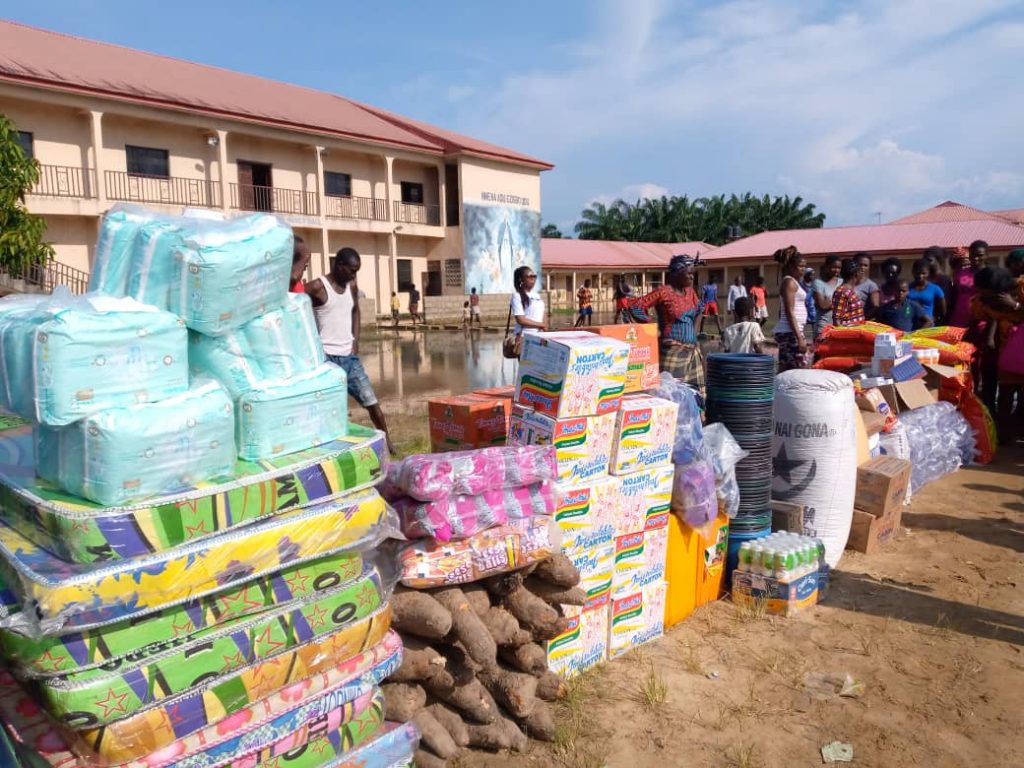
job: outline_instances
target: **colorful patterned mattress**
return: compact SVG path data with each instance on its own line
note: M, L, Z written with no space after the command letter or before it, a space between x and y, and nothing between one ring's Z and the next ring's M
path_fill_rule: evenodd
M105 507L67 493L36 476L31 430L25 421L0 417L0 519L30 540L70 562L91 563L147 556L284 511L374 485L385 471L386 453L383 433L357 425L350 425L348 436L322 446L254 463L239 461L234 468L235 479L226 483L200 484L189 492L122 507Z
M122 717L163 699L179 694L247 665L251 665L351 625L377 610L388 600L390 587L372 566L361 578L309 600L296 601L256 615L223 623L191 637L165 643L172 648L150 656L140 653L113 659L100 666L37 680L34 687L40 702L55 719L71 722L80 721L88 713L90 722L103 723L111 716L110 710L99 702L117 698L120 702L117 717Z
M321 768L410 768L414 765L413 756L419 742L420 734L416 726L411 723L402 724L387 722L384 726L383 732L370 742L330 762L323 764Z
M236 581L261 576L286 566L348 549L355 555L374 547L396 528L394 514L373 488L286 512L243 527L147 557L104 564L73 564L59 559L0 522L0 575L9 591L24 610L0 608L0 626L32 634L47 634L139 616L221 590Z
M293 684L169 744L130 761L120 763L122 768L212 768L216 766L251 766L255 757L265 761L283 749L295 752L308 743L307 751L332 756L347 744L348 749L358 746L380 730L382 715L377 685L396 670L401 662L402 644L396 633L389 631L377 645L341 664ZM0 717L14 741L33 753L39 766L59 768L95 764L101 757L88 751L80 763L53 722L7 673L0 669ZM317 743L326 737L333 752Z

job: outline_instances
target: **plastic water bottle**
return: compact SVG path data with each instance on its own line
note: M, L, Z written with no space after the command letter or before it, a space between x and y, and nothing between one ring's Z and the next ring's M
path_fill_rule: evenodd
M742 543L739 550L738 557L737 570L741 572L747 572L751 571L751 561L753 550L753 545L748 541Z

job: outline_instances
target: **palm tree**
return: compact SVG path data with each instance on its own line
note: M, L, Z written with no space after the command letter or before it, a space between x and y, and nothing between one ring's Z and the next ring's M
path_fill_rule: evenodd
M556 225L551 223L547 223L542 226L541 231L541 237L545 238L562 239L563 235Z
M618 204L627 205L619 199L609 207L602 203L596 202L581 212L581 221L576 224L574 228L580 239L599 240L624 240L622 218L621 212L617 206Z

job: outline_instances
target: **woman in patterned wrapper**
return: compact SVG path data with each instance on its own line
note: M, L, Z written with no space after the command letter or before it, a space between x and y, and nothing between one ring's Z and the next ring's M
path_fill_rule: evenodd
M658 319L660 342L660 368L680 380L695 387L702 388L704 383L704 372L702 355L698 345L695 330L695 320L705 308L694 287L694 258L687 255L677 255L672 258L669 264L666 285L661 286L645 296L624 300L628 309L645 310L655 309Z

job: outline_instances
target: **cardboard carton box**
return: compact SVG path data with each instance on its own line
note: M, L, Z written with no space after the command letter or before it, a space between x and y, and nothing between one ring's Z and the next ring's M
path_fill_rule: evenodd
M568 549L577 549L586 546L586 542L595 537L614 536L615 519L619 500L619 483L616 478L605 476L575 483L560 483L556 485L556 509L554 518L560 532L562 547Z
M512 400L503 400L470 394L430 398L428 402L428 415L432 450L436 452L456 450L463 450L506 444Z
M884 516L880 517L854 508L851 529L846 548L867 554L871 554L891 540L895 538L901 524L902 512L902 507L898 506L895 510Z
M587 595L585 608L608 607L612 590L615 545L613 540L603 538L603 534L596 536L584 546L575 549L563 550L579 571L581 579L579 585Z
M659 364L659 331L656 323L647 323L641 324L629 323L594 327L588 330L597 334L627 342L630 346L624 393L630 394L652 389L657 386L660 373Z
M772 519L772 531L785 531L805 535L805 520L810 520L814 517L812 508L806 505L781 501L772 499L771 503Z
M663 581L649 584L634 592L612 600L609 627L609 658L613 658L638 646L656 639L664 634L664 625L666 585Z
M619 477L619 505L615 520L616 535L620 535L633 531L654 529L667 526L670 513L673 488L674 468L672 465L642 471Z
M637 591L648 584L665 580L668 537L668 527L637 531L616 537L612 583L612 599Z
M584 482L608 474L616 416L613 412L598 416L555 419L521 405L514 405L510 421L508 436L509 444L530 445L554 445L556 449L559 482L572 483Z
M669 465L671 461L678 415L678 403L647 395L632 395L623 398L617 417L613 443L613 454L609 471L616 476Z
M900 413L936 403L935 396L930 392L923 380L917 379L912 381L899 382L889 385L884 385L877 388L885 399L893 413Z
M888 456L878 456L859 466L857 472L857 484L854 504L855 508L878 517L883 517L902 507L905 501L912 469L911 461Z
M548 668L558 674L570 678L606 660L608 652L609 626L609 611L607 605L586 610L573 606L565 606L565 613L569 623L565 632L549 641L547 645Z
M561 332L555 333L525 334L518 370L515 400L519 404L533 408L536 412L555 419L612 414L618 410L624 389L630 346L624 342L585 332Z
M515 385L505 385L501 386L474 390L471 394L487 397L502 399L514 400L515 394Z
M787 582L747 571L735 571L732 575L732 598L734 603L739 606L755 608L763 601L766 612L773 615L790 616L800 612L816 604L818 595L819 573L815 572L807 574L793 581Z

